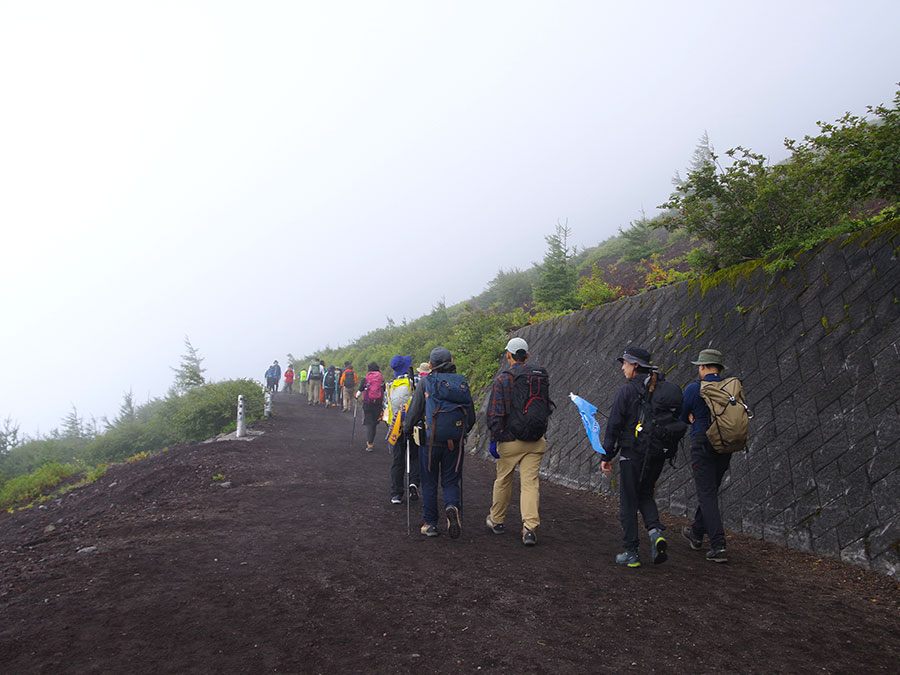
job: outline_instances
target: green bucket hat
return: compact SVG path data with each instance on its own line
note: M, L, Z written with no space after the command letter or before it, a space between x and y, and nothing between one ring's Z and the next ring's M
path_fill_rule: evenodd
M697 361L690 361L694 365L719 365L723 370L727 369L723 361L723 356L721 352L715 349L705 349L700 352Z

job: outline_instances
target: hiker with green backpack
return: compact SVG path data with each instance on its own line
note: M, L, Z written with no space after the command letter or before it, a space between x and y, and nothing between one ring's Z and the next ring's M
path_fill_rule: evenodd
M711 562L724 563L728 561L725 533L718 501L718 491L730 463L732 454L745 448L748 441L749 420L752 414L746 404L740 380L736 377L722 378L725 368L722 352L714 349L704 349L692 364L698 366L699 380L691 383L685 388L681 420L691 424L691 466L697 494L698 504L693 523L681 530L693 550L701 550L704 536L709 537L710 549L705 558Z

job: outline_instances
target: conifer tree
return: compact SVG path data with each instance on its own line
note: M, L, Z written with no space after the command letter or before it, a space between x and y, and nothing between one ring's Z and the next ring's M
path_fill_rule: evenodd
M206 370L200 366L204 358L199 356L198 352L191 343L187 335L184 341L186 351L182 356L181 364L179 368L171 368L176 374L173 389L175 393L180 394L185 392L195 387L204 385L206 381L203 374Z

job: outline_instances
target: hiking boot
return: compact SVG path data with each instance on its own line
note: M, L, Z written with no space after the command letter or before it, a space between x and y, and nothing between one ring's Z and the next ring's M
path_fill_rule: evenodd
M533 531L523 527L522 536L522 541L524 545L529 546L533 546L537 543L535 534Z
M410 484L408 487L409 500L414 501L418 500L419 495L417 486L414 484Z
M630 568L636 568L641 566L638 553L633 551L625 551L616 555L616 564L624 565Z
M400 504L402 503L402 499L400 495L393 495L391 498L391 503L394 504Z
M365 450L368 452L370 452L374 450L374 446L373 444L369 444L367 443Z
M421 526L420 533L428 537L436 537L440 535L435 525L430 525L426 523Z
M713 562L720 563L727 563L728 561L727 553L725 547L719 548L712 548L706 555L706 560Z
M697 551L701 550L702 547L703 537L697 537L691 526L685 526L681 531L683 536L689 541L691 549Z
M447 519L447 524L449 535L451 538L455 539L459 537L461 532L461 527L458 509L456 506L451 505L446 507L445 512Z
M502 523L496 523L492 520L489 514L486 519L486 524L489 529L495 534L501 534L505 533L505 525Z
M659 564L664 563L667 559L667 542L661 530L654 528L648 532L651 541L652 557L652 562L655 564Z

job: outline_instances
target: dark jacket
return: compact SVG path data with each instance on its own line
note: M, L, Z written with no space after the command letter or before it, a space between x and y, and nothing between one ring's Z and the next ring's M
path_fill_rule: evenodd
M640 400L638 392L638 386L645 386L645 378L650 375L637 374L633 381L626 382L616 393L609 416L603 443L603 447L606 452L605 457L607 461L611 459L620 451L627 457L636 458L636 453L631 452L635 437L635 429L640 413Z
M700 381L694 381L686 387L684 393L683 406L681 416L681 420L686 423L690 422L689 415L693 413L694 419L691 429L691 436L704 435L711 425L710 411L705 401L700 395ZM702 380L707 381L723 381L721 375L717 373L709 373Z
M418 423L424 419L426 407L425 394L427 377L415 390L410 403L403 425L403 429L405 433L411 435L413 429ZM433 368L429 377L436 373L456 373L456 366L451 362L446 362ZM474 402L467 407L466 417L466 434L474 426L475 422Z

